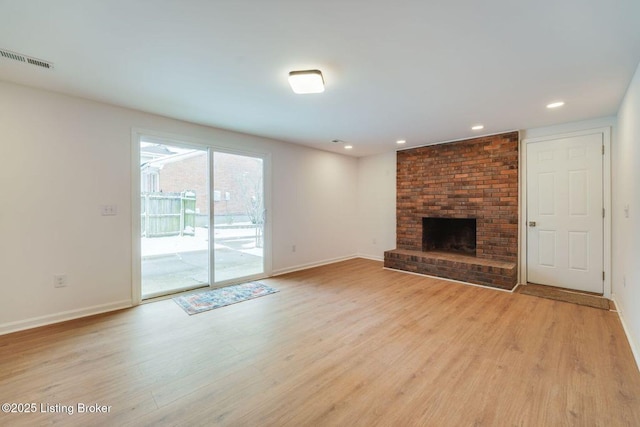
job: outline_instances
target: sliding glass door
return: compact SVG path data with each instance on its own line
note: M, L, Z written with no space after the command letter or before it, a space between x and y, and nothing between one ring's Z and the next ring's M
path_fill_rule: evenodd
M141 299L147 299L202 287L217 287L265 276L268 272L266 267L265 198L265 158L251 155L227 152L212 148L141 136L139 141L140 193L140 265Z
M263 275L265 271L264 236L265 215L264 192L264 163L262 158L216 151L213 154L213 217L214 283L221 284L237 281L241 278L249 278Z
M185 146L163 144L141 141L140 146L141 267L142 299L149 298L207 286L210 284L210 265L209 226L210 222L209 171L209 149L191 148Z

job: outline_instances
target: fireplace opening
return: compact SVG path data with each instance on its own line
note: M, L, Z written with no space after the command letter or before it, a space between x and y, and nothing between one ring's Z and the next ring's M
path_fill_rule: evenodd
M476 219L440 218L432 218L424 217L422 220L422 243L423 251L440 251L456 253L476 256Z

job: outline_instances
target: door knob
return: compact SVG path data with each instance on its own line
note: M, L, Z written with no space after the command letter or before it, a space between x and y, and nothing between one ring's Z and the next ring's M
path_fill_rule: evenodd
M534 221L529 221L528 225L531 227L535 227L536 226L536 222Z

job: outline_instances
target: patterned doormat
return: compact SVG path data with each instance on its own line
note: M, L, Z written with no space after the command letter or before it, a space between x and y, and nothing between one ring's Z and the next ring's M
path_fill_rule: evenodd
M249 282L231 286L172 298L187 314L191 315L233 304L277 292L278 290L260 282Z
M606 310L615 309L611 307L612 303L610 300L598 296L583 294L567 291L561 289L548 286L534 284L520 285L516 290L516 293L518 293L545 298L577 304Z

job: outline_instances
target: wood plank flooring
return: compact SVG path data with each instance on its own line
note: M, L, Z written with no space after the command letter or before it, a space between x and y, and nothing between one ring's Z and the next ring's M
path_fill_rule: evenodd
M129 426L189 425L276 426L640 426L640 376L616 313L563 302L481 288L382 269L381 262L356 259L264 280L281 292L190 317L170 299L134 308L0 337L0 402L37 403L37 414L0 414L0 425ZM107 414L78 413L77 403L111 406ZM42 404L53 409L71 407L75 413L40 412Z

